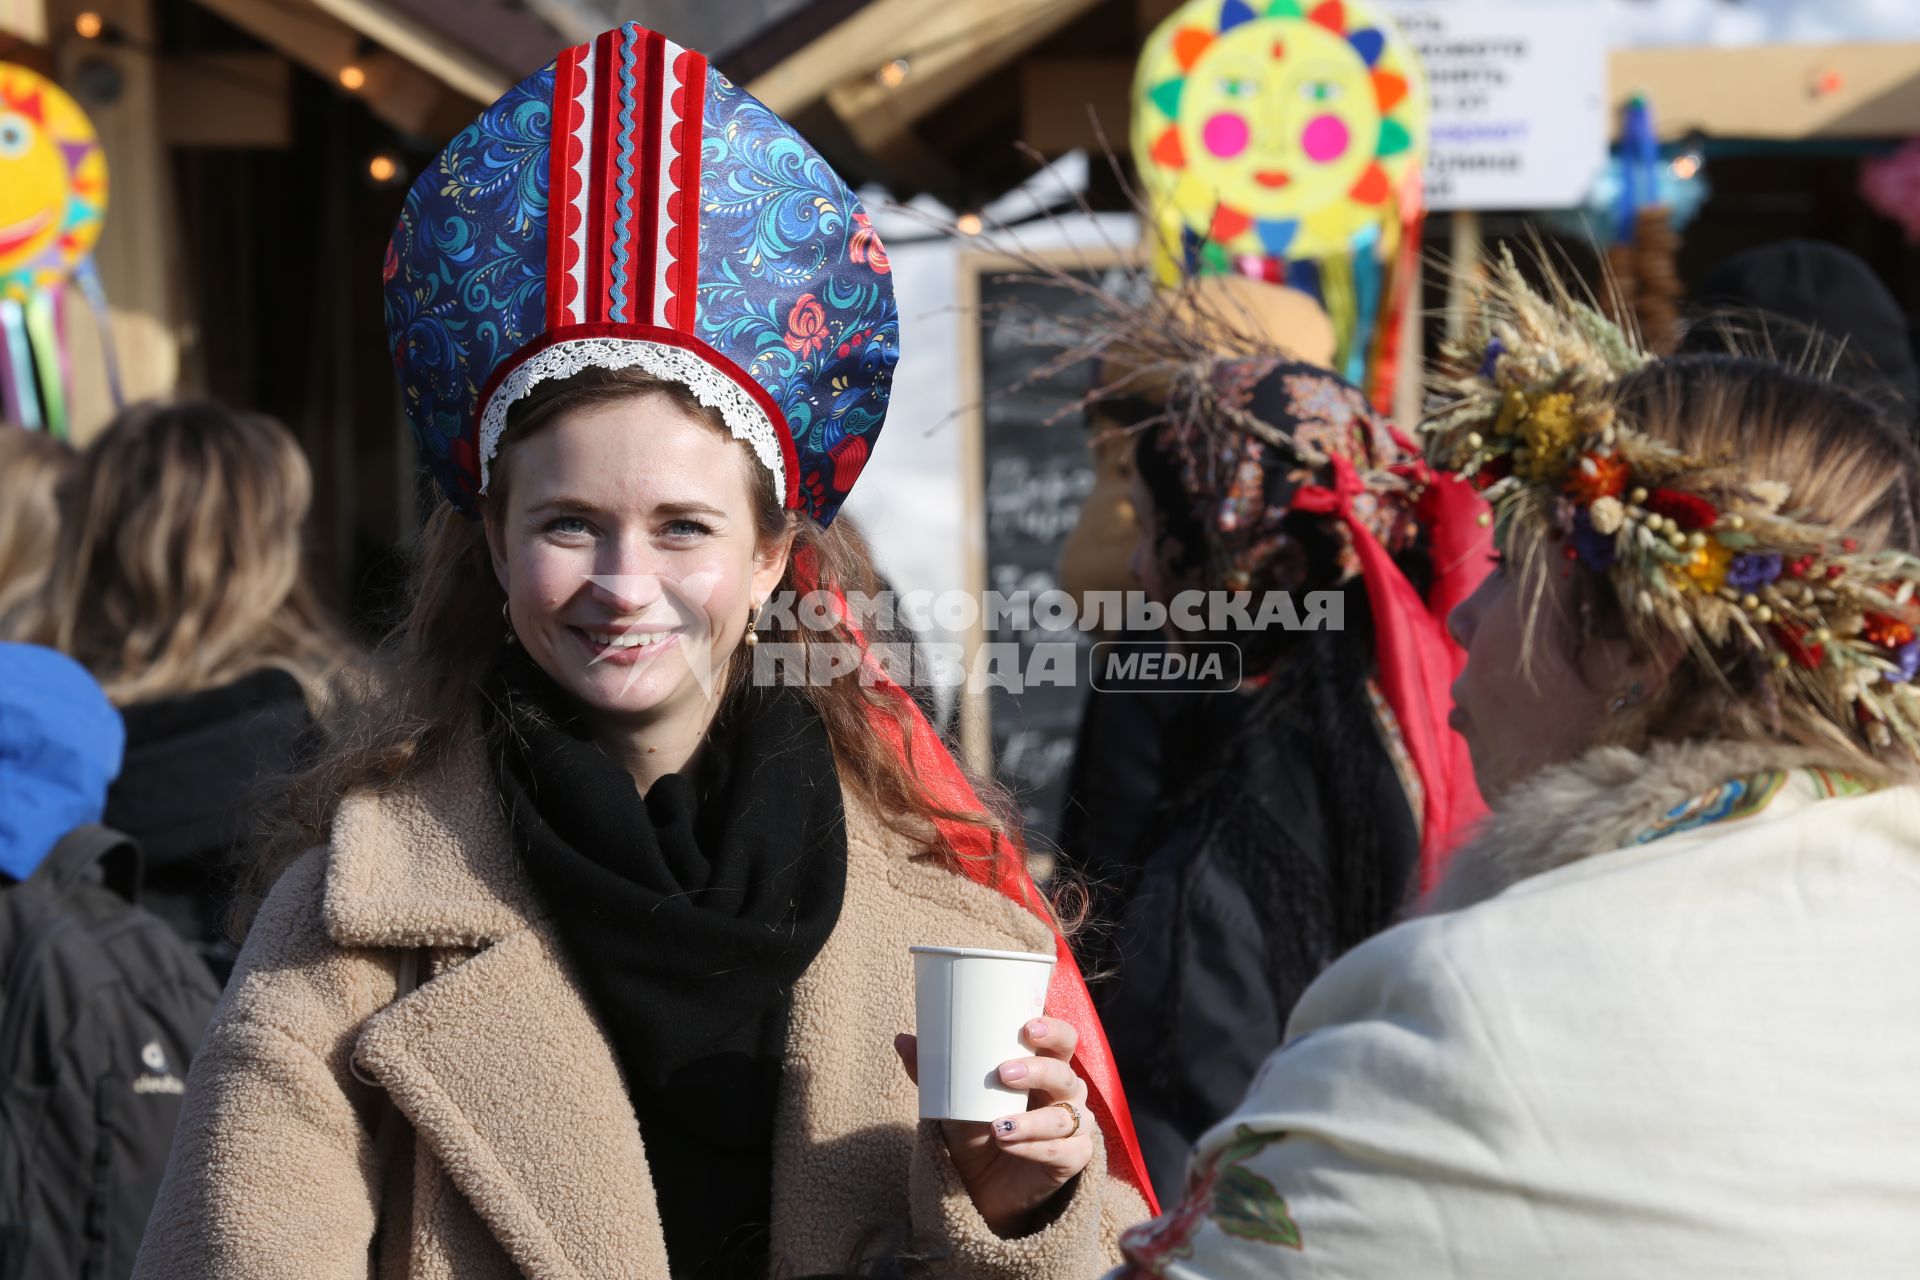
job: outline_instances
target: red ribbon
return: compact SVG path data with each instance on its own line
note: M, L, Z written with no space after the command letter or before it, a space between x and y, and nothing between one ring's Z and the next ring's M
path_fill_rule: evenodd
M1424 602L1365 523L1354 516L1353 500L1367 491L1364 481L1348 457L1330 454L1333 486L1302 486L1293 497L1294 510L1336 517L1345 523L1360 563L1374 626L1379 684L1423 784L1424 804L1420 858L1420 889L1423 894L1436 884L1462 834L1488 813L1474 780L1466 743L1448 724L1452 683L1465 664L1465 654L1446 628L1446 614L1475 589L1491 567L1491 533L1479 520L1486 503L1454 474L1430 472L1422 463L1407 464L1392 469L1420 489L1415 515L1429 531L1436 582Z
M1056 961L1045 1005L1050 1015L1074 1026L1078 1044L1071 1064L1088 1088L1087 1104L1107 1142L1109 1170L1140 1193L1154 1216L1161 1212L1147 1173L1127 1102L1104 1030L1072 951L1027 870L1025 854L1016 841L996 829L948 819L935 824L956 855L952 869L1003 895L1047 924L1055 939ZM954 813L984 813L984 807L951 754L906 690L893 681L870 651L838 586L831 588L832 607L863 651L863 675L894 707L866 704L872 732L896 754L935 804ZM817 558L804 548L795 555L795 587L803 597L819 582Z

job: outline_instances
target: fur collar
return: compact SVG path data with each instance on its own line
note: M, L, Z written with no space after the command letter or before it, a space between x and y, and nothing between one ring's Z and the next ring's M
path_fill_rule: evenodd
M1644 753L1613 746L1597 748L1569 763L1546 768L1511 792L1454 856L1442 880L1419 909L1422 915L1457 910L1492 898L1518 882L1575 861L1624 847L1669 811L1732 780L1763 771L1837 765L1817 748L1778 744L1691 741L1659 743Z

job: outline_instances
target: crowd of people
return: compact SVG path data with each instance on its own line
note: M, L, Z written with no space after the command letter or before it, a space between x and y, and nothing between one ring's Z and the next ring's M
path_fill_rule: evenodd
M39 431L0 430L0 1277L769 1277L1732 1276L1889 1277L1916 1273L1912 1007L1920 1003L1920 473L1912 354L1898 306L1865 267L1830 245L1782 244L1726 263L1679 352L1648 353L1541 265L1496 260L1436 372L1428 420L1395 427L1339 375L1311 300L1240 277L1195 278L1104 306L1087 416L1102 477L1062 565L1071 591L1338 592L1345 628L1167 636L1239 647L1244 678L1204 693L1096 692L1087 708L1053 884L1036 885L1004 795L961 769L915 699L874 667L793 684L752 679L755 645L870 646L845 597L878 589L873 552L838 512L881 433L900 344L887 261L855 196L796 131L690 54L632 25L571 51L492 105L410 189L385 264L388 333L409 420L441 498L422 531L402 621L369 653L321 605L302 548L313 480L285 426L201 400L132 405L78 452ZM1047 1003L997 1077L1031 1103L991 1122L920 1119L911 945L1055 955ZM634 122L565 107L625 58L668 136L701 154L697 185L664 160L641 201L604 172L635 161ZM782 592L839 601L824 623L766 608Z

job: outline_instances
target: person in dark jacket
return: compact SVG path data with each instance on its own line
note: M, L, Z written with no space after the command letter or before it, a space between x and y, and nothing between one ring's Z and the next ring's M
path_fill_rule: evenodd
M1683 353L1737 352L1767 355L1791 366L1804 366L1825 376L1830 366L1832 381L1866 397L1889 418L1911 432L1920 421L1920 379L1908 319L1895 297L1867 263L1837 244L1793 238L1730 256L1707 273L1696 293L1706 312L1692 321L1679 349Z
M1087 691L1056 833L1061 862L1085 889L1089 924L1075 940L1096 984L1112 978L1111 926L1120 919L1150 848L1151 820L1167 799L1164 788L1179 761L1168 761L1176 717L1193 710L1194 695L1149 687L1120 687L1102 680ZM1139 591L1141 584L1130 562L1140 529L1133 495L1135 436L1128 431L1129 406L1099 397L1085 409L1095 479L1062 550L1059 568L1060 587L1081 601L1086 619L1092 593ZM1336 335L1324 311L1311 297L1293 289L1237 275L1194 278L1181 294L1179 319L1203 331L1212 350L1222 356L1280 348L1305 365L1332 367ZM1094 370L1094 385L1128 381L1128 371L1105 361ZM1116 631L1101 638L1132 644L1162 644L1158 635Z
M108 797L107 821L140 841L146 852L144 901L197 947L223 981L235 954L224 923L269 783L294 773L348 646L314 595L303 565L302 529L311 501L311 472L291 432L273 419L204 402L147 402L124 410L84 452L52 570L23 637L70 653L93 673L126 716L126 769Z
M1150 1173L1161 1196L1177 1196L1192 1143L1238 1103L1261 1063L1281 1042L1294 1003L1325 966L1393 921L1461 821L1481 811L1463 758L1433 701L1384 669L1379 609L1386 608L1400 667L1424 644L1450 681L1455 654L1433 610L1433 544L1421 508L1427 483L1404 439L1373 414L1359 391L1324 370L1275 358L1243 360L1220 375L1207 421L1178 418L1139 431L1134 501L1144 515L1135 566L1150 596L1165 603L1186 592L1250 592L1251 609L1284 592L1305 620L1319 591L1324 627L1169 635L1174 646L1228 639L1239 645L1244 674L1237 687L1191 695L1166 734L1162 796L1113 945L1118 975L1102 995L1102 1013L1128 1088Z
M159 1184L183 1101L184 1078L219 993L195 953L167 927L135 904L139 851L124 835L99 826L109 784L121 765L123 732L119 715L84 668L59 653L35 646L0 643L0 1280L34 1277L127 1277Z

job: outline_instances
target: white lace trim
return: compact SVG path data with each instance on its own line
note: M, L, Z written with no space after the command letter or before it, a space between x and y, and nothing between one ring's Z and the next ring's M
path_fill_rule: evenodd
M784 502L787 491L783 457L775 427L762 406L732 378L692 351L644 339L594 337L566 340L539 351L517 366L502 382L484 408L479 430L480 494L488 491L490 461L497 451L509 408L542 381L571 377L593 367L610 370L640 369L648 374L689 387L701 404L718 411L734 437L746 443L772 474L776 501Z

